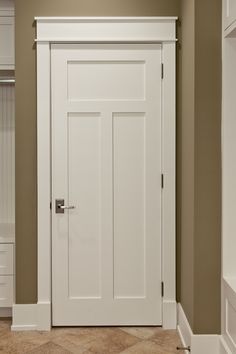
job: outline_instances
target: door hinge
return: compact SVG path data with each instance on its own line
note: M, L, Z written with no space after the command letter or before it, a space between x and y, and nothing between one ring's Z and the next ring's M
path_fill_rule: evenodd
M163 80L164 76L164 65L162 62L161 67L161 77Z
M161 174L161 187L163 190L164 186L164 174Z
M50 211L52 208L52 202L50 202Z
M164 282L161 282L161 296L164 297Z

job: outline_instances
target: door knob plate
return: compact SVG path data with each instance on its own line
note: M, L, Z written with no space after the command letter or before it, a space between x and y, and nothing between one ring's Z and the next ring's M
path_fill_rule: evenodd
M75 209L75 206L71 205L72 206L65 206L64 203L64 199L56 199L55 204L55 212L60 214L65 213L63 212L67 209L71 210L69 209Z
M61 208L61 206L64 206L64 199L56 199L55 202L55 212L58 214L63 214L64 212L64 208Z

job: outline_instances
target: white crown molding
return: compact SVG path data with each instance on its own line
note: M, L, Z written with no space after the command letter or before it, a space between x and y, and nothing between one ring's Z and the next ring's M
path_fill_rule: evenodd
M34 17L37 24L37 35L36 42L51 42L55 43L60 42L65 42L88 43L86 42L106 43L113 42L111 43L128 42L137 43L176 42L176 23L177 17Z
M167 17L150 16L151 17L145 16L131 17L127 16L121 17L114 17L110 16L106 17L103 16L99 17L80 17L76 16L72 17L50 17L36 16L34 19L37 21L49 22L56 21L64 22L67 21L94 22L110 22L114 23L115 21L118 22L139 22L144 21L149 22L164 21L162 22L170 21L174 21L178 20L178 17L174 16Z

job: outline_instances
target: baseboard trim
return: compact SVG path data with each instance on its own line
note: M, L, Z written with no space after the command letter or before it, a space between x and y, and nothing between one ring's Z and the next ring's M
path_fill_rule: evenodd
M12 316L12 307L8 307L4 308L6 307L1 307L0 310L0 318L11 318Z
M176 301L171 301L163 299L163 321L162 325L164 329L176 329L177 323L177 305Z
M12 311L12 325L11 327L12 331L31 330L42 330L49 331L51 328L51 303L47 302L40 302L36 304L14 304ZM163 328L168 329L176 329L177 321L177 306L175 301L163 301Z
M233 354L233 353L229 348L226 342L223 337L224 336L220 336L220 345L219 354Z
M43 330L47 331L51 329L51 307L50 303L39 303L35 304L14 304L12 314L12 322L11 331L22 331L39 330Z
M221 335L194 335L190 326L181 304L178 304L178 324L177 329L184 347L191 347L191 354L210 354L214 353L215 354L221 354L220 349L220 343ZM184 353L189 354L189 351L186 350Z

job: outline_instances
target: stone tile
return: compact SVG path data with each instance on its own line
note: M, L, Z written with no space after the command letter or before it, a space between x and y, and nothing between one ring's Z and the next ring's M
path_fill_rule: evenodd
M3 333L0 337L0 354L3 353L25 353L31 350L35 349L39 346L49 341L46 337L40 333L42 332L32 331L18 331L12 332L9 330ZM44 332L45 334L51 332Z
M20 342L22 341L30 343L39 346L37 345L41 345L50 341L52 336L51 333L52 332L32 331L18 331L14 332L11 332L10 334L14 339L15 341Z
M11 338L10 340L2 340L3 337L1 337L0 344L0 354L24 354L36 348L37 346L31 343L26 342L22 341L17 341Z
M60 354L119 354L145 354L143 353L152 354L185 354L176 351L176 346L181 344L177 331L166 331L159 327L71 327L62 328L57 327L48 332L36 331L11 332L10 327L11 323L8 319L7 321L0 321L0 354Z
M178 346L182 346L179 336L176 330L164 330L157 333L155 334L149 339L154 342L159 346L164 349L170 352L170 353L174 353L183 354L179 351L177 351L176 347Z
M78 346L83 346L95 340L102 339L109 337L112 330L111 328L100 328L92 327L88 328L84 327L84 328L79 327L79 328L62 329L58 331L59 330L54 330L52 337L54 340L59 337L59 336L64 338L66 340Z
M146 340L144 341L142 341L120 352L119 354L173 354L168 351L165 350L159 346L154 342Z
M134 336L141 339L147 339L159 333L164 330L160 327L120 327L121 330Z
M5 333L10 331L11 329L11 321L9 320L0 320L0 337L2 334L6 334Z
M30 354L71 354L71 352L63 348L59 345L52 342L48 342L44 344L29 352L27 353Z
M122 331L117 328L118 329L110 329L110 335L103 338L98 338L88 343L85 347L88 350L84 352L84 353L103 354L116 354L121 352L127 348L135 344L141 340L138 338Z
M55 339L54 338L54 343L59 345L63 348L74 354L82 354L86 353L87 354L89 353L86 347L80 345L76 345L73 343L67 340L63 337L59 337Z

